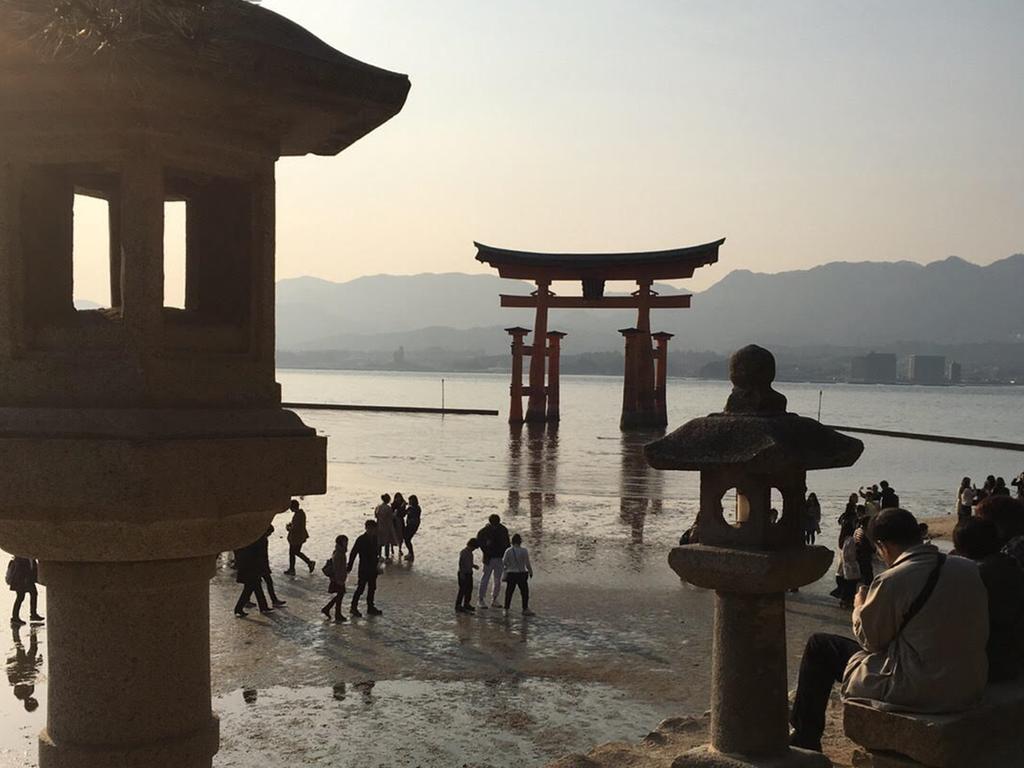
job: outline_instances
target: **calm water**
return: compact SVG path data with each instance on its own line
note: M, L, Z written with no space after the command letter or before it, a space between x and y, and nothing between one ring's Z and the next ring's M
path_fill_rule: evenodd
M560 499L621 507L622 517L585 515L574 520L575 525L612 538L628 527L634 537L645 531L645 512L669 518L668 530L678 531L695 512L696 476L688 473L649 470L641 455L642 446L655 435L624 435L617 429L622 384L614 377L567 376L562 383L562 421L557 430L511 430L506 423L508 382L506 374L445 375L446 402L450 407L499 408L501 417L452 417L303 412L305 421L330 436L331 485L345 481L389 491L418 492L422 500L440 488L444 495L507 492L511 512L555 506ZM1024 388L947 388L782 384L776 387L788 397L790 410L809 416L817 414L819 389L823 391L822 420L827 423L1015 441L1024 434ZM854 468L813 473L807 483L822 501L826 519L838 515L848 494L862 485L887 479L898 489L903 505L926 516L951 511L953 491L964 474L981 479L988 474L1015 477L1024 467L1024 454L858 435L865 443L865 453ZM437 406L441 396L441 376L431 374L283 371L278 374L288 401ZM731 386L727 383L672 379L669 383L670 430L693 417L721 410Z

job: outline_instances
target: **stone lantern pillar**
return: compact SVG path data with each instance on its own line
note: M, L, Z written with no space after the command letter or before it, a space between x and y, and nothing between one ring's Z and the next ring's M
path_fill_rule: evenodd
M0 548L40 559L40 580L47 586L50 653L47 726L40 738L40 768L135 766L208 768L218 747L218 722L210 707L209 586L217 554L253 542L294 494L324 493L326 441L282 406L274 365L275 162L281 155L335 154L397 113L405 101L408 79L349 59L283 17L240 0L190 4L151 0L132 13L80 16L73 3L4 3L0 12ZM73 302L75 196L91 196L107 206L111 305L100 310L77 310ZM168 202L186 204L185 308L164 307L164 215Z
M669 564L686 582L715 591L710 744L678 758L673 768L789 767L827 768L831 763L822 755L788 747L788 719L785 608L785 591L817 581L830 567L834 554L823 546L805 546L801 522L808 470L850 466L859 458L864 444L809 419L786 412L786 398L771 388L775 373L775 358L765 349L750 345L733 354L729 372L734 387L724 412L693 420L644 449L649 463L657 469L700 471L700 505L696 525L696 544L673 549ZM726 522L721 498L732 488L737 492L736 524ZM771 489L777 489L783 497L782 515L776 523L770 522Z

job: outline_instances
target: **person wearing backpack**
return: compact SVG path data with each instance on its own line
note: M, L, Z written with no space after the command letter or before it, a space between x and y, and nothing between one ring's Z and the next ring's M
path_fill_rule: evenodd
M6 582L11 590L17 594L12 611L11 625L15 627L22 626L26 623L20 617L20 610L26 595L30 597L30 621L35 622L44 622L44 617L38 614L38 594L36 586L38 575L38 563L33 559L15 556L9 563L6 574Z
M791 710L792 746L820 752L826 712L833 684L842 681L842 697L877 701L890 710L906 710L924 713L947 713L967 709L980 699L988 677L987 645L989 630L987 593L976 564L965 558L942 555L935 546L923 544L918 522L910 512L895 507L881 511L870 523L868 535L888 569L857 591L852 616L853 639L836 635L814 634L808 640L800 666L796 696Z
M483 569L479 586L478 599L478 607L485 610L488 606L487 599L488 585L493 577L492 597L490 607L497 608L503 574L503 558L505 553L511 545L510 535L507 527L502 524L500 516L496 514L491 514L487 525L480 529L475 538L482 553Z
M332 594L332 598L320 611L330 620L332 607L333 608L335 622L342 623L348 620L341 612L343 598L346 591L347 571L348 537L340 534L336 539L336 544L332 556L326 562L322 570L329 579L328 591Z

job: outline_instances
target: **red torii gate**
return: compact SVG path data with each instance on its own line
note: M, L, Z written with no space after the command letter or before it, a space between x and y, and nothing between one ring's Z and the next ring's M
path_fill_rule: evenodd
M512 339L512 373L510 423L558 421L559 417L558 392L558 364L561 333L547 330L549 309L637 309L637 327L621 330L625 340L623 408L619 427L626 429L667 426L665 387L667 376L667 346L672 334L651 332L650 313L652 309L690 308L690 295L660 296L651 288L655 280L691 278L697 268L718 262L718 250L725 238L710 243L665 251L622 253L578 254L541 253L501 249L477 243L477 260L497 269L500 277L533 281L538 288L529 296L501 295L501 307L536 309L532 344L525 343L529 328L506 328ZM605 283L609 280L635 281L639 289L629 296L604 296ZM549 288L554 281L581 281L582 296L556 296ZM531 360L528 387L522 387L522 360L528 354ZM529 397L525 413L522 408L522 396Z

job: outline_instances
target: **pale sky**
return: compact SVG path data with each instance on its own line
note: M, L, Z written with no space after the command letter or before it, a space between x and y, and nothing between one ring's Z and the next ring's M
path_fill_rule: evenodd
M472 241L533 250L588 251L660 249L728 237L718 266L701 270L688 285L701 290L736 268L768 272L807 268L832 260L935 260L954 254L983 265L1024 250L1024 5L1020 0L777 0L766 2L723 0L264 0L266 6L292 18L349 55L411 76L413 88L404 112L336 158L288 159L279 164L278 277L312 275L340 282L366 274L487 271L475 261ZM107 296L100 270L82 266L76 293L82 297ZM180 274L168 273L168 291L180 293Z

